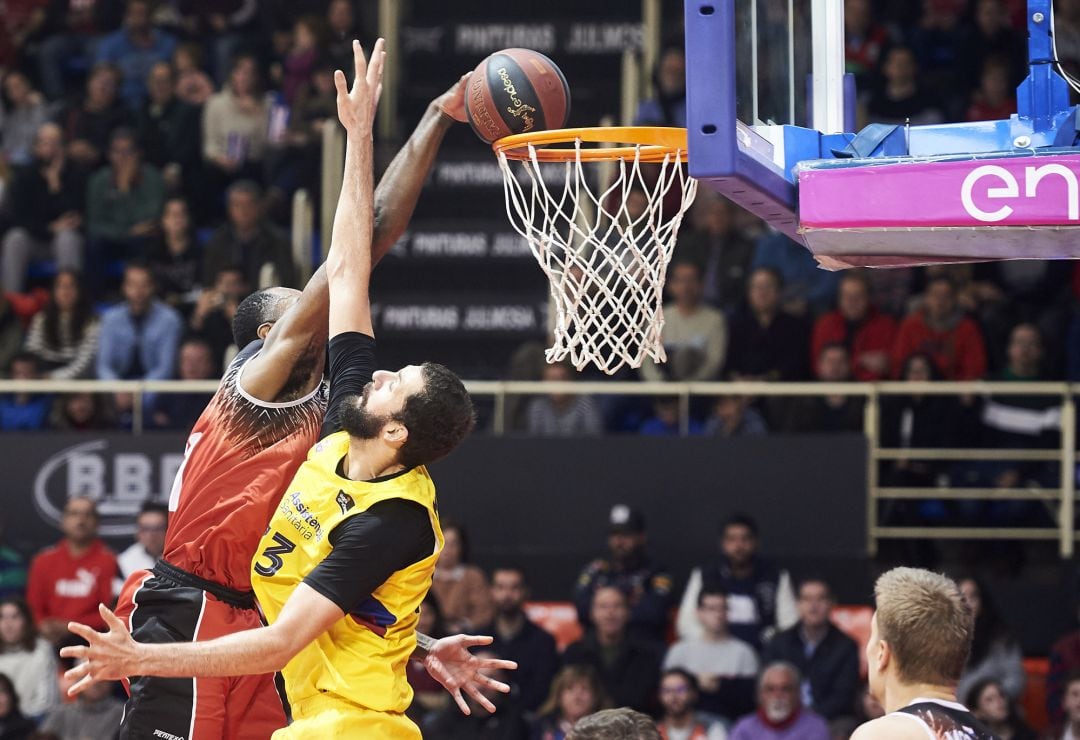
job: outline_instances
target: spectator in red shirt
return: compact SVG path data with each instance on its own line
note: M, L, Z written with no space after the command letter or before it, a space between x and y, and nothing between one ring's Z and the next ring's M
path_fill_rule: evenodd
M894 372L898 374L905 359L914 353L925 353L932 358L946 380L970 380L982 378L986 372L986 355L984 341L978 325L958 308L954 283L947 277L939 276L928 282L921 309L912 313L901 323L898 336L893 348Z
M98 612L98 603L112 603L113 578L117 575L117 561L115 555L97 536L99 517L95 503L87 497L76 497L68 500L64 508L61 524L64 539L54 546L41 551L32 561L28 577L27 598L42 636L56 644L68 636L67 622L77 621L103 629L105 625Z
M896 337L896 323L892 317L880 313L871 301L871 290L869 280L863 273L851 272L844 275L839 285L837 310L822 315L814 326L811 347L811 362L816 363L826 345L841 344L848 348L851 361L851 375L857 381L874 381L889 377L891 361L890 353Z

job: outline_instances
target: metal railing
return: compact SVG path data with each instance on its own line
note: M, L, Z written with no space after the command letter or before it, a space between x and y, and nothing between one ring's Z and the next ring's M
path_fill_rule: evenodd
M742 396L747 397L845 396L864 398L863 431L867 440L867 552L874 555L881 539L1001 539L1057 541L1061 557L1072 557L1078 535L1074 526L1076 483L1076 397L1080 392L1080 384L1041 382L987 382L777 383L753 382L707 383L561 382L476 381L465 383L474 397L493 401L491 433L498 437L507 434L507 402L509 398L557 393L602 396L659 396L678 399L680 434L688 435L692 397ZM1044 396L1061 398L1061 441L1058 449L941 448L937 449L885 448L880 445L880 405L883 397L916 395L995 396ZM953 461L1038 461L1059 463L1060 484L1058 488L881 487L879 480L879 463L898 460ZM1057 527L949 527L887 526L880 521L879 502L890 500L922 501L939 500L1038 501L1046 505ZM0 380L0 393L133 393L133 433L143 433L143 393L214 392L216 381L22 381Z
M290 239L292 257L297 269L297 285L303 285L307 283L314 271L313 241L314 231L314 211L310 196L307 190L301 189L294 194L292 202L292 214Z

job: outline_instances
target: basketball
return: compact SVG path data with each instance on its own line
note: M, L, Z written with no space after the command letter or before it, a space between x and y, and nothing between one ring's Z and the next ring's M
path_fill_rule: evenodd
M570 111L570 94L567 82L561 70L546 56L530 49L512 48L496 52L484 59L474 70L467 83L466 110L469 122L476 134L484 141L490 143L509 135L564 127Z

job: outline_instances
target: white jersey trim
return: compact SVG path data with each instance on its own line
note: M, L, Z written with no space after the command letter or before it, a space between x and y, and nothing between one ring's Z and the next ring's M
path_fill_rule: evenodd
M938 737L924 720L914 714L902 711L903 709L920 704L924 704L929 703L934 704L962 712L969 713L968 708L960 703L934 698L925 698L921 697L915 699L902 709L898 711L890 713L890 716L899 716L908 718L915 721L922 726L931 740L938 740Z
M322 382L316 383L315 388L307 395L295 400L286 402L269 402L258 399L246 392L242 387L242 379L244 371L249 363L258 356L262 352L261 348L245 361L238 370L234 382L235 388L239 395L246 400L256 406L264 408L272 408L277 409L295 407L303 404L314 398L320 391L322 387Z
M907 713L901 711L892 713L892 716L898 716L907 718L916 722L926 731L928 737L932 740L938 740L936 735L925 721L915 715Z
M970 710L963 704L946 700L934 698L924 698L920 697L912 701L908 706L925 703L934 703L961 712L970 713Z

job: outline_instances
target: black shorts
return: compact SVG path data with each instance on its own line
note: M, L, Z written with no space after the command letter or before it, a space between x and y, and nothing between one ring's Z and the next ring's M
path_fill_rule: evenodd
M273 674L221 678L165 678L132 676L126 684L129 694L120 731L121 740L216 740L224 738L240 740L263 740L287 723L287 710ZM127 578L117 606L117 616L125 622L136 641L148 643L166 643L203 641L262 626L263 622L252 601L222 588L208 585L214 592L199 587L197 579L170 566L159 564L154 571L138 571Z

